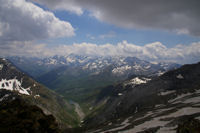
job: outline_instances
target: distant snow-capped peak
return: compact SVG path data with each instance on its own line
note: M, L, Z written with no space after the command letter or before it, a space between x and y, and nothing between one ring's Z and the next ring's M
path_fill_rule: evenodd
M85 56L70 54L72 55L63 56L59 56L47 57L42 59L36 58L31 58L21 57L11 58L11 61L17 64L21 63L22 67L23 65L23 60L25 65L27 61L28 62L32 63L35 65L42 66L54 69L60 67L60 66L77 67L85 71L92 73L97 73L104 71L105 69L109 69L109 72L113 74L115 76L125 76L123 75L129 76L133 74L145 75L149 74L158 73L158 71L162 72L162 73L171 69L174 69L175 67L179 67L180 65L173 63L163 63L165 62L160 63L150 62L138 59L139 58L133 57L123 57L119 56L115 57L107 56L109 57L95 56Z

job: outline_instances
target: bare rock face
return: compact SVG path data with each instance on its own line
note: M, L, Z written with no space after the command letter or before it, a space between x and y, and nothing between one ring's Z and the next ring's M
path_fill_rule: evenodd
M179 124L177 129L177 133L200 133L200 120L194 119L190 119L181 124Z
M1 93L6 93L7 96L5 97L4 95L4 99L5 100L1 101L0 108L0 132L5 133L53 133L59 133L60 131L58 124L55 119L52 115L45 115L42 110L38 107L34 105L30 105L28 104L21 98L12 92L2 92L2 90L1 89Z

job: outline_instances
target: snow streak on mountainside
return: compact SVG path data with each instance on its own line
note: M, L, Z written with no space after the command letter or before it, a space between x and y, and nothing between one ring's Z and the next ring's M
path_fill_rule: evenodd
M30 88L28 88L24 89L21 85L21 82L16 79L11 79L9 80L4 79L0 80L0 89L4 89L12 91L16 91L20 93L21 94L30 95L30 94L29 91L30 93Z
M148 78L144 78L146 77L138 78L140 77L136 77L132 79L128 82L124 84L126 84L131 85L129 84L136 85L142 84L146 83L152 79Z
M12 91L16 91L21 94L28 95L30 95L31 91L30 92L30 88L23 88L22 85L22 81L20 81L15 78L13 79L8 79L10 80L5 79L1 79L0 82L0 89L3 89ZM0 70L1 72L4 66L3 64L0 64Z

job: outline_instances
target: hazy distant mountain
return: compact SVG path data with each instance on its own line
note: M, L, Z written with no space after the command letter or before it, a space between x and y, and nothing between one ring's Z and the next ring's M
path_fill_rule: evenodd
M96 94L98 90L93 88L101 88L112 84L125 79L132 75L160 75L168 70L173 69L180 67L180 65L173 63L152 63L133 57L108 57L82 56L72 54L68 56L58 56L50 57L42 59L36 58L14 57L8 58L17 66L34 77L40 82L70 99L76 100L77 101L81 101L87 97L91 97Z
M85 124L94 128L95 129L90 131L94 133L101 132L117 132L121 131L123 133L152 132L156 132L167 133L176 132L177 126L180 133L181 132L188 132L197 131L200 127L199 121L194 119L200 119L200 63L196 64L190 65L185 65L178 69L167 72L161 76L152 78L140 76L134 76L128 80L117 85L113 86L109 86L103 89L96 104L100 105L98 110L94 110L92 115L86 119ZM191 122L198 123L192 127ZM190 127L189 129L186 127Z
M152 63L133 57L111 57L89 56L83 56L71 54L72 55L64 56L56 56L44 58L28 57L8 57L13 63L24 71L28 73L32 76L35 77L39 77L52 70L58 68L62 66L74 67L78 67L84 71L89 72L93 75L96 75L100 73L105 69L110 66L112 69L111 68L111 73L116 76L126 76L134 74L147 74L157 72L160 70L160 72L180 67L180 65L173 63L166 63L164 62L160 63L152 62Z
M78 116L74 111L74 107L62 98L62 97L35 81L25 74L19 71L15 66L11 64L8 60L0 58L0 103L3 103L10 99L15 99L15 97L12 97L13 95L19 97L23 100L29 105L36 105L40 108L42 109L45 114L52 114L56 119L60 126L69 127L76 125L79 123Z
M148 132L158 132L167 133L179 131L180 132L184 132L189 127L196 132L200 125L198 120L200 116L200 63L191 65L185 65L181 67L179 65L171 63L152 63L138 59L134 57L92 57L71 55L66 57L62 56L58 56L42 59L36 59L36 61L26 58L13 57L12 61L16 63L24 71L28 73L28 65L31 67L31 63L39 65L38 70L45 73L36 76L39 81L55 90L64 96L65 98L79 101L80 106L72 100L71 103L83 109L86 114L82 128L75 130L66 130L66 132L70 131L99 133L97 132L123 132L127 133ZM30 86L34 86L35 81L31 84L24 82L26 80L20 76L10 78L9 72L5 75L9 78L0 82L5 84L0 86L5 87L15 82L19 86L13 90L20 93L24 97L32 97L31 103L35 99L43 97L45 98L46 93L40 93L31 88L27 89ZM1 63L1 71L4 72L5 64ZM15 69L8 62L9 70ZM55 104L60 103L57 107L64 104L55 100ZM29 70L33 69L37 71L37 67L30 68ZM195 123L198 127L194 127L191 123ZM41 101L37 103L41 108ZM52 94L49 98L53 100ZM45 72L41 70L47 68ZM70 105L66 104L69 109ZM73 118L77 118L77 116L73 116ZM23 63L27 61L30 63Z

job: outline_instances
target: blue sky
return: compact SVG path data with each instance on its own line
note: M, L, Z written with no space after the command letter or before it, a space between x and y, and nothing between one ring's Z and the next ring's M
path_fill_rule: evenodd
M117 0L100 0L42 0L0 0L0 56L33 56L42 57L58 55L80 54L89 55L112 56L131 56L150 61L170 61L183 64L186 63L193 63L200 60L200 25L199 27L200 18L199 14L200 10L200 0L175 0L171 1L161 0Z
M61 20L70 22L74 28L75 30L76 35L72 37L67 37L63 38L53 39L44 40L44 42L47 42L54 45L57 44L64 44L69 45L69 44L86 42L90 43L94 43L99 45L107 43L116 44L125 40L131 43L144 46L143 45L154 42L161 42L170 48L171 47L178 44L182 44L186 45L191 43L194 42L200 41L200 37L193 36L189 35L178 34L174 32L164 31L166 30L150 29L136 29L132 28L130 29L117 26L104 22L97 20L94 16L90 16L89 12L85 11L81 16L62 10L57 10L53 12L57 18L58 17ZM43 7L44 6L39 6L41 7L45 10L49 10L48 9ZM104 35L106 36L104 38L100 37L100 36ZM112 34L112 36L108 36L108 37L105 35L110 35L108 34Z

